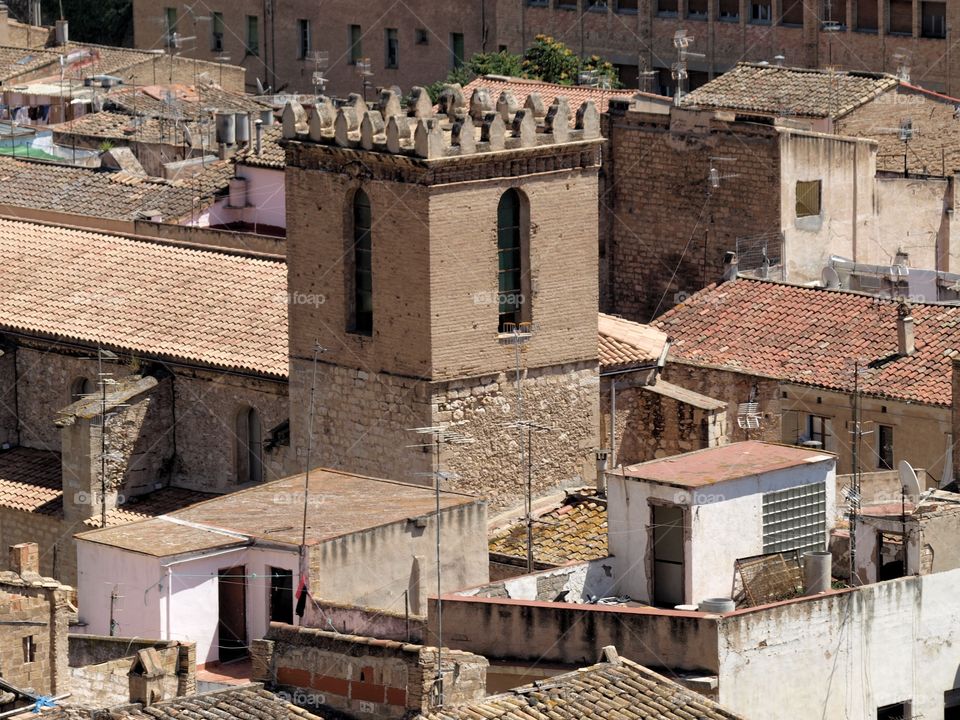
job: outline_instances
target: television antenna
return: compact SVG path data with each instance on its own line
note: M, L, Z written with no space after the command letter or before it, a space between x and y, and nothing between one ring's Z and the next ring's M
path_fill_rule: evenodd
M309 500L309 485L315 418L315 398L317 379L317 370L319 356L328 350L315 341L313 351L309 414L309 425L307 435L307 443L305 461L304 486L304 500L302 518L302 528L300 552L300 576L301 583L306 581L308 569L306 538Z
M525 512L526 536L526 561L528 573L532 573L534 569L533 536L533 527L536 522L533 513L532 472L534 467L532 461L532 437L534 433L546 433L551 432L553 428L531 421L521 419L508 424L508 427L519 429L521 436L521 448L523 432L526 431L526 487L524 508Z
M314 87L315 95L319 97L324 93L328 80L325 73L329 66L329 52L325 50L318 50L314 52L314 59L315 69L312 75L312 82Z
M361 93L366 103L367 89L372 86L371 79L374 73L371 68L371 61L369 57L362 57L357 60L356 65L356 72L361 81Z
M892 56L897 65L896 76L900 82L910 83L911 61L911 57L905 48L898 48L898 52Z
M848 516L850 527L849 579L851 586L855 586L859 583L856 571L856 527L861 510L862 488L862 481L860 463L860 447L863 436L872 434L872 431L864 431L864 425L868 424L861 421L861 395L859 381L861 371L859 361L854 361L854 370L853 415L852 428L849 432L853 435L852 452L852 476L849 490L847 494L848 506Z
M902 117L899 122L899 126L895 128L877 128L877 134L896 135L899 141L904 144L904 150L903 154L904 160L904 176L909 178L909 167L908 163L909 155L912 151L909 144L920 134L920 130L914 127L913 121L912 117ZM922 165L922 171L925 175L928 170L927 165Z
M436 533L435 537L436 557L437 625L437 665L433 689L437 706L443 706L444 700L442 658L443 641L442 608L441 524L441 481L455 479L456 474L441 470L441 446L446 445L465 445L474 443L475 439L466 434L459 432L448 425L409 428L426 441L409 446L413 448L430 448L434 450L434 470L428 474L434 478L435 497Z
M916 473L910 463L906 460L901 460L898 466L898 473L901 485L901 512L902 534L902 567L903 575L906 576L908 572L907 547L907 522L906 503L908 499L916 509L921 497L921 490Z
M684 95L683 85L689 78L687 58L705 58L705 54L689 52L689 47L695 38L687 34L686 30L681 28L676 31L672 42L677 52L677 61L672 65L671 70L672 77L676 82L674 99L675 105L679 106Z

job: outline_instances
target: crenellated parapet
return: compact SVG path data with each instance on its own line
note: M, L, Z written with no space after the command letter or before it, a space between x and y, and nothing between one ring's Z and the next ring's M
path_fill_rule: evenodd
M600 115L593 101L585 101L574 113L565 98L559 96L548 108L538 94L532 93L521 106L511 91L505 89L495 101L488 89L478 87L467 100L460 85L446 85L435 106L424 88L414 87L405 102L396 89L384 89L376 102L369 104L357 93L338 103L321 96L309 112L297 101L288 102L282 114L283 138L287 140L432 160L538 148L600 140Z

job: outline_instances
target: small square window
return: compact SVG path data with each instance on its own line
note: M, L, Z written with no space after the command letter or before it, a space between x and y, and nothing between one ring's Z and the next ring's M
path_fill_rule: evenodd
M718 7L718 19L722 21L733 22L738 22L740 17L739 10L739 0L719 0Z
M751 11L750 22L754 24L771 24L772 14L771 0L752 0L751 5Z
M678 0L657 0L657 11L658 15L667 16L676 16L678 13Z
M815 216L821 215L821 196L822 184L820 180L814 181L798 181L796 187L796 215L798 218Z
M429 41L428 31L424 28L417 28L415 31L415 44L420 45L427 45Z

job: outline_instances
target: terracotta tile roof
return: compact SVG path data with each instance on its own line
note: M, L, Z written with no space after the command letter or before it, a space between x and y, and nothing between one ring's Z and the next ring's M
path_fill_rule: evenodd
M212 183L202 179L194 179L192 183L181 181L174 183L132 175L126 172L112 173L71 166L17 160L0 156L0 205L53 211L93 217L121 220L135 219L144 210L159 211L165 221L172 222L188 216L210 202L210 195L227 182Z
M286 150L278 142L282 137L282 126L276 124L263 129L260 155L257 154L253 143L237 152L234 157L235 162L250 166L278 169L283 169L286 165Z
M62 507L61 460L59 453L42 450L26 448L15 448L10 450L0 453L0 506L11 509L48 515L60 513Z
M59 63L59 53L50 50L38 49L31 49L20 47L0 46L0 82L6 83L10 79L55 63Z
M667 335L655 327L600 313L598 325L599 337L599 355L601 370L605 372L630 368L636 366L651 365L656 363L668 341Z
M525 686L460 707L442 708L420 717L424 720L643 720L683 718L702 720L736 720L740 718L704 696L625 658L618 658L613 662L605 662L553 677L543 682Z
M293 546L301 545L301 526L291 522L292 508L302 509L305 478L302 474L254 486L206 501L163 517L118 527L86 532L78 536L85 540L158 557L213 548L245 545L256 539ZM322 507L322 512L313 513L307 533L307 544L324 542L355 533L433 513L435 506L435 491L428 487L362 476L330 469L318 468L310 472L310 506ZM484 502L472 496L444 491L440 500L442 510Z
M108 714L114 720L206 720L238 718L245 720L323 720L322 716L316 715L292 705L280 697L263 689L259 683L211 692L174 698L157 702L146 708L138 704L127 705L111 708ZM52 720L90 720L105 714L103 709L66 705L58 705L51 708L44 708L34 717Z
M215 148L215 129L210 123L203 129L196 122L176 123L171 121L106 111L86 114L74 120L50 126L56 141L70 144L69 136L74 135L132 142L157 143L176 145L184 145L183 125L189 128L196 147L200 147L202 136L204 148Z
M539 517L533 532L534 558L535 562L551 565L561 565L574 561L585 561L607 557L607 500L597 497L596 490L584 489L568 495L559 507L551 509ZM489 541L489 551L493 554L526 559L526 523L522 522L497 532Z
M875 73L843 72L832 74L824 70L792 68L741 63L734 68L688 94L681 103L686 107L713 108L764 114L782 114L817 118L840 117L887 90L897 86L898 80L893 76Z
M50 451L19 447L0 453L0 507L43 515L55 516L62 514L62 470L60 454ZM160 515L215 497L215 495L182 488L166 487L144 495L128 498L124 504L109 512L107 516L107 526L119 525ZM85 522L88 527L100 527L100 516Z
M907 357L898 355L897 302L851 292L804 287L742 278L732 282L710 286L661 316L654 324L673 338L669 359L688 364L722 368L807 385L848 392L853 390L855 360L860 362L860 390L869 395L947 407L951 405L951 358L960 348L960 306L912 305L916 351Z
M250 96L225 90L215 85L195 85L169 84L149 86L117 86L103 97L105 109L115 108L124 113L154 117L170 117L174 115L181 117L209 116L211 110L238 113L253 113L272 108Z
M88 343L100 342L111 349L286 378L287 365L286 263L181 247L59 227L0 219L0 328Z
M585 86L569 86L519 78L508 78L501 76L482 76L474 79L463 88L464 96L468 102L474 90L478 88L486 88L495 103L501 92L508 89L512 91L520 106L523 106L528 95L535 92L539 93L545 105L549 107L557 96L561 96L567 99L571 108L578 108L584 101L593 100L599 113L605 113L608 109L610 100L616 98L630 99L638 95L638 90L615 90L596 88ZM651 96L662 100L663 96Z

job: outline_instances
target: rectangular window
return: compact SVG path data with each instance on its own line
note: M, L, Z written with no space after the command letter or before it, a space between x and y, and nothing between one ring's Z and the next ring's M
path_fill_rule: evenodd
M878 3L874 0L862 0L856 4L857 8L857 19L856 29L861 31L876 32L878 29Z
M259 20L258 16L246 16L246 51L248 55L259 55Z
M819 443L818 447L822 449L826 449L829 438L828 418L811 415L807 419L807 427L806 431L807 441L811 443Z
M578 7L578 0L556 0L556 7L559 9L576 10Z
M223 52L224 48L224 24L222 12L213 12L211 15L211 50L214 52Z
M912 717L911 702L908 701L880 707L877 710L877 720L910 720Z
M877 440L878 469L883 470L892 470L894 467L893 426L878 425Z
M819 216L821 212L821 180L814 181L798 181L796 187L796 215L798 218L814 216Z
M429 42L429 38L427 30L424 28L417 28L415 31L415 45L427 45Z
M306 19L300 19L297 21L298 31L298 58L305 59L309 57L312 47L312 37L310 20Z
M354 308L353 331L359 334L371 335L373 326L372 263L372 248L371 235L372 229L371 208L368 196L359 190L354 201Z
M623 13L634 14L638 12L638 0L617 0L616 8L618 13Z
M175 38L177 22L178 20L176 7L167 7L165 10L165 26L167 42L167 47L173 47L175 43Z
M689 19L703 20L707 20L708 10L708 0L688 0L688 8L687 15Z
M719 0L718 7L718 19L722 21L733 22L739 22L739 0Z
M772 19L772 13L771 0L752 0L751 5L751 12L750 21L754 24L769 24Z
M783 552L792 550L809 551L824 551L826 544L826 485L822 481L783 490L765 493L762 500L763 546L763 553Z
M802 26L804 19L804 0L783 0L782 5L781 24L792 26Z
M675 16L678 12L678 0L657 0L657 12L659 15L670 16Z
M913 31L913 0L889 0L889 14L888 31L892 34L912 35Z
M533 7L545 7L549 5L549 0L527 0L527 5Z
M32 663L36 661L36 643L35 636L27 636L22 639L23 651L23 663Z
M450 46L451 48L451 64L453 68L459 68L464 64L465 58L465 52L464 35L461 33L452 33Z
M385 68L397 69L399 65L399 49L398 30L393 28L387 28L385 31Z
M356 65L362 57L362 35L361 26L357 25L351 25L349 29L349 40L350 44L349 51L349 64Z
M293 580L292 571L280 568L271 567L270 593L269 600L269 616L271 622L279 622L289 624L293 623L294 607Z
M928 38L946 38L946 4L942 2L922 2L921 8L922 18L922 36Z
M637 65L614 64L618 77L620 81L625 88L635 88L642 89L640 85L639 68Z
M595 11L607 11L607 0L587 0L587 9Z

